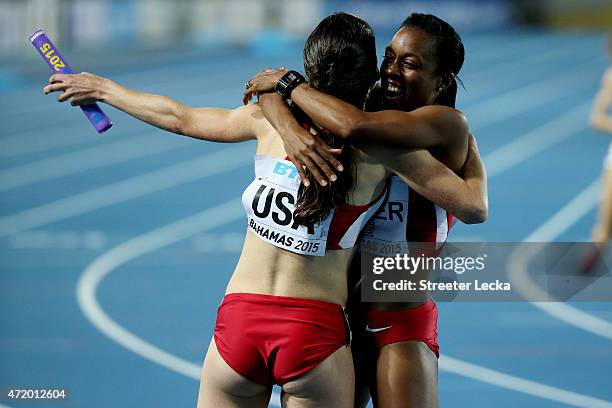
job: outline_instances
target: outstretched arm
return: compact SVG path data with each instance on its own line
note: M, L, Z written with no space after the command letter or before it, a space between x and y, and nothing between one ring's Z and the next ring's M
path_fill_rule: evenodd
M352 105L332 96L319 91L304 83L297 86L291 93L291 98L313 121L341 138L348 139L352 143L379 143L409 148L425 148L464 145L469 130L465 117L456 109L444 106L425 106L410 112L394 111L365 112ZM249 82L250 86L245 92L245 102L255 93L260 94L274 91L276 84L286 71L268 69L254 76Z
M87 73L79 74L58 74L50 77L49 83L43 90L45 94L58 91L62 92L58 97L58 101L63 102L70 100L72 105L88 104L99 101L106 103L123 111L140 120L162 129L175 133L199 139L218 142L238 142L257 138L253 119L262 113L256 105L243 106L233 110L209 108L193 108L167 97L159 95L139 92L122 86L106 78Z

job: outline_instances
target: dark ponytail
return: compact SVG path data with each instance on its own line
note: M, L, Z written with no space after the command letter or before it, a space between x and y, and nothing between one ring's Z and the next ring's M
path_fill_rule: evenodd
M410 27L418 28L430 36L434 41L434 52L437 62L437 69L436 74L441 76L441 89L434 104L455 107L457 90L458 89L457 82L461 82L457 76L464 62L465 52L464 46L460 37L451 25L443 20L430 14L413 13L405 19L399 28Z
M364 21L347 13L336 13L323 19L307 39L304 48L304 67L310 85L319 90L334 96L359 108L363 108L368 92L378 79L375 38L372 28ZM302 225L312 225L326 218L332 209L347 203L349 193L353 185L354 177L353 148L345 146L339 160L344 165L344 170L338 174L338 180L323 187L308 171L309 187L301 185L294 215L296 221ZM331 147L342 147L342 143L333 135L323 130L318 135Z

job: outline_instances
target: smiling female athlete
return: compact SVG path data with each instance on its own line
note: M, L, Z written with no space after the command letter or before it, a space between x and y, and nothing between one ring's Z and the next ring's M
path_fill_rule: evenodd
M458 174L465 170L468 149L475 147L469 133L466 119L455 107L458 74L464 62L464 48L460 37L449 24L432 15L412 14L404 21L386 49L380 72L382 109L375 112L365 112L306 84L300 84L287 96L317 124L361 149L401 175L411 164L407 157L393 151L393 146L427 150ZM411 299L407 302L363 304L358 314L363 323L362 330L357 330L354 351L357 367L358 383L369 383L376 407L438 407L437 360L439 353L437 330L437 307L426 291L421 293L421 299ZM410 242L431 243L435 253L440 250L453 224L453 215L419 194L419 190L395 175L391 178L388 203L367 226L363 243L370 251L390 247L401 253L408 253ZM319 139L306 142L308 135L282 132L288 153L298 165L310 166L318 161L318 152L327 148ZM255 93L261 95L276 89L285 71L266 70L252 78L245 93L245 101ZM279 126L293 118L285 115L274 118L267 114L268 119ZM357 403L365 406L367 394L358 390ZM414 279L428 278L429 271L420 271Z
M301 185L297 170L288 159L279 135L264 117L258 104L230 110L188 107L168 98L127 89L109 80L90 74L54 75L44 92L63 91L59 100L80 104L95 100L105 102L157 127L200 139L221 142L234 142L256 139L255 179L244 192L243 201L248 218L248 227L242 252L218 312L214 336L205 359L201 379L198 407L266 407L273 383L280 384L283 390L283 405L287 407L352 407L354 396L353 360L348 345L348 330L342 308L348 299L347 274L357 236L362 226L378 208L384 196L386 170L358 152L344 159L344 173L338 180L325 188L313 182L308 188ZM371 28L358 18L342 13L325 18L315 29L305 44L305 65L309 74L322 73L317 84L336 95L346 96L349 103L360 106L377 78L374 38ZM423 149L405 150L404 157L413 162L414 174L401 173L426 196L468 221L480 215L487 204L482 198L483 181L482 174L465 182ZM331 69L323 63L326 57L346 60L343 69ZM291 132L308 133L297 124ZM482 166L477 159L473 167Z

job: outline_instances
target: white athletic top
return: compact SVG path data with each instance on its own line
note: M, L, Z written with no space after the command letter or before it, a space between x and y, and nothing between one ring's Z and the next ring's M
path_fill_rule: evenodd
M390 181L388 197L386 202L364 228L364 232L361 242L361 249L370 252L380 255L390 255L408 253L408 243L435 243L435 251L440 250L446 241L455 219L442 208L420 195L409 187L398 175L392 175Z
M293 218L301 178L296 168L289 160L265 156L255 156L255 179L245 190L242 196L242 202L248 217L248 227L261 239L275 246L295 253L314 256L324 256L326 249L334 250L354 247L363 227L384 202L385 194L381 194L378 198L368 205L346 205L332 210L324 220L310 227L297 224Z

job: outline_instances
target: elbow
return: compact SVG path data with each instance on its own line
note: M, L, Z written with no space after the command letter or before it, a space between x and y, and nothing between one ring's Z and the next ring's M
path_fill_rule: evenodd
M338 125L338 130L339 131L335 132L336 136L337 136L343 140L348 140L354 137L354 128L349 120L342 120Z
M168 130L173 133L180 135L189 135L189 127L188 114L187 109L179 106L172 112L170 123Z
M187 135L188 133L185 126L180 122L176 122L168 128L169 131L178 135Z
M484 202L473 206L467 209L459 218L463 223L468 224L480 224L485 222L488 218L488 203Z
M338 137L342 139L347 141L356 138L360 132L363 127L362 124L362 119L357 115L350 114L345 116L340 120L338 121L338 125L337 132L334 132Z

